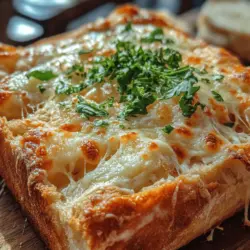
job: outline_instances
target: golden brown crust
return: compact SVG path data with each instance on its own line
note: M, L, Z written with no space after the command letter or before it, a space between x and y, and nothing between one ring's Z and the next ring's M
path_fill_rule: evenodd
M5 73L10 73L14 71L15 67L15 65L19 57L19 56L16 51L18 50L14 47L0 43L0 73L1 73L1 71ZM0 80L2 76L1 74L0 74Z
M245 202L246 193L250 183L246 183L243 175L237 178L231 159L227 163L212 171L207 171L204 175L199 178L186 177L181 176L173 182L165 184L159 187L130 196L123 196L119 195L113 191L109 194L110 190L99 190L99 194L93 195L90 201L83 204L74 210L71 226L74 230L79 231L85 234L91 249L170 249L177 249L190 241L196 237L206 232L212 227L219 224L223 220L234 214L238 210L244 206ZM250 178L245 165L239 161L235 164ZM235 185L226 184L225 179L227 175L234 176ZM87 212L83 214L81 209L84 208ZM107 214L112 215L107 218ZM106 195L106 198L100 198Z
M50 199L60 199L52 187L44 183L44 172L35 160L35 156L22 151L11 144L12 136L5 119L0 119L0 173L13 193L24 209L30 216L33 223L51 249L69 249L69 242L67 241L68 231L73 231L75 248L84 249L85 243L82 239L83 236L89 249L165 249L172 250L180 247L206 231L244 206L247 193L250 185L249 170L246 164L246 160L240 157L230 158L222 165L212 169L205 166L202 173L184 176L180 176L173 181L132 195L125 194L115 187L104 187L97 190L82 201L75 204L68 226L69 230L66 231L65 227L59 224L58 215L51 205L54 202ZM43 40L34 45L38 45L46 43L52 43L61 39L73 38L91 29L107 29L110 25L109 21L103 21L98 24L86 26L74 32ZM133 22L142 23L151 23L161 26L174 26L159 15L153 13L148 19L139 18ZM138 14L138 8L127 6L117 10L113 15L122 14L125 19ZM96 160L98 151L95 146L87 144L83 149L92 161ZM215 150L221 144L213 135L207 138L208 146ZM238 61L227 52L221 49L220 60L227 60L232 58L231 63ZM181 128L177 132L190 136L189 132ZM230 177L230 183L226 180ZM34 160L35 164L31 164Z
M15 149L11 146L10 141L12 136L5 124L5 119L1 117L0 124L0 174L4 179L7 185L28 216L31 222L39 232L41 236L48 245L50 249L67 249L67 243L64 231L59 233L54 220L54 215L51 213L48 202L42 195L47 187L41 182L43 173L42 172L38 172L33 184L28 182L30 174L26 164L26 157L17 149Z

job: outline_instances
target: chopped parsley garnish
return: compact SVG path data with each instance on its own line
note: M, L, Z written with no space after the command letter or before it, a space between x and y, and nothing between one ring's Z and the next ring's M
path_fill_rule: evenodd
M68 84L62 81L60 81L59 85L56 86L55 93L60 95L61 94L69 95L74 93L78 93L82 91L87 86L83 83L79 84Z
M32 77L42 81L47 81L52 79L58 76L55 74L50 70L42 71L38 70L34 70L36 71L33 71L27 74L27 77L30 78Z
M205 109L206 105L199 102L198 104L201 108L203 111Z
M132 31L132 22L128 22L124 28L122 32L127 32Z
M199 104L195 104L193 98L199 87L193 85L199 82L193 73L194 69L188 66L182 67L180 65L182 58L181 54L177 51L169 48L156 50L156 51L142 49L130 42L118 41L116 45L116 53L110 57L100 57L95 61L94 65L87 74L86 81L87 85L103 82L105 80L117 80L118 84L118 90L120 94L120 102L124 103L123 109L118 116L125 119L129 116L134 116L138 114L147 114L146 107L157 99L168 99L174 96L182 96L179 103L184 115L190 117L194 112Z
M47 90L46 89L44 85L42 84L40 84L37 86L40 92L43 93Z
M211 91L213 95L213 96L215 99L216 100L219 102L223 102L224 100L220 94L215 91Z
M165 38L167 39L164 39L164 43L169 45L170 44L174 44L175 43L173 39L169 38Z
M63 94L68 95L81 92L83 89L87 87L87 85L83 82L82 82L78 84L68 83L69 79L73 78L72 77L72 74L74 74L83 78L84 77L85 77L84 69L83 65L77 64L75 64L65 72L66 75L68 79L66 81L68 82L60 81L57 85L55 91L55 93L59 95ZM81 79L80 77L81 81L84 81Z
M68 109L70 110L72 106L72 102L70 101L63 101L58 103L61 108Z
M204 68L202 69L194 68L194 71L199 74L202 75L206 74L209 72Z
M157 28L153 30L149 35L142 38L141 41L141 42L146 43L152 43L158 41L158 42L162 42L162 41L164 38L164 33L162 29L161 28Z
M210 78L203 75L207 75L208 73L208 72L205 68L201 70L196 68L194 68L194 71L198 74L202 76L200 80L205 83L208 84L212 83L210 82L212 81L216 81L220 82L224 79L224 75L220 74L214 74L210 75Z
M161 48L154 51L137 46L131 42L118 41L116 45L116 52L112 55L108 57L100 56L94 58L93 65L84 76L83 82L79 84L68 84L61 82L56 88L56 94L71 94L79 92L86 87L91 86L92 84L115 80L117 81L118 89L120 96L120 101L122 109L118 116L119 118L126 119L130 116L142 115L147 114L147 106L158 100L168 99L179 95L179 105L183 115L190 118L198 106L205 107L193 98L200 88L197 84L198 80L194 73L195 69L189 66L181 66L182 60L181 54L176 50L169 48ZM110 98L100 104L85 101L80 95L76 107L76 111L87 118L92 117L104 117L108 116L107 108L113 106L114 98ZM149 35L151 40L159 40L164 37L162 29L158 28ZM74 73L84 73L84 69L82 65L77 64L67 71L67 75Z
M82 49L77 53L80 55L88 54L92 52L94 50L90 50Z
M182 61L182 57L180 53L178 51L168 48L164 50L160 49L159 53L161 53L164 55L159 55L160 57L158 58L161 58L162 57L165 61L168 67L174 68L178 68L179 67L179 63Z
M234 127L234 122L228 122L223 124L226 126L232 128Z
M212 77L213 80L215 81L219 81L220 82L224 79L224 75L218 74L214 74Z
M113 107L114 101L114 97L111 97L109 98L101 104L101 107L105 107L103 108L109 107Z
M165 38L163 30L161 28L157 28L155 29L148 35L142 38L141 41L143 43L148 43L159 42L167 44L174 44L174 41L173 40L169 38Z
M205 78L201 78L201 81L206 84L210 84L211 82L209 79Z
M97 62L93 62L97 65L95 65L90 69L89 70L87 74L86 79L85 81L88 86L93 84L96 83L100 83L104 81L105 77L109 75L111 71L114 67L112 60L109 58L100 58Z
M83 117L88 119L90 117L106 117L108 116L108 112L98 104L93 102L87 102L83 97L79 96L78 97L78 102L76 105L76 112L82 115Z
M163 131L164 132L168 134L170 134L174 129L175 128L170 125L168 125L166 126L162 129Z
M108 121L102 120L95 120L94 122L94 126L99 127L107 127L109 125Z
M192 98L188 97L187 93L185 93L181 98L179 102L180 107L182 111L183 116L187 117L191 117L194 112L195 112L197 108L200 104L200 103L193 104L193 102Z
M199 86L195 87L193 86L197 81L197 79L192 73L188 67L184 68L181 69L183 70L185 69L186 71L181 82L174 87L168 90L166 93L165 97L168 99L174 96L178 96L182 93L188 93L187 97L188 99L192 99L192 98L197 91L198 91L200 87Z
M150 93L145 93L140 96L138 95L137 97L130 101L125 104L125 108L120 112L119 117L124 119L128 116L134 116L138 114L147 114L147 110L146 108L149 104L153 103L156 99L156 98L157 97Z
M74 64L73 66L66 71L66 74L69 78L74 72L74 74L82 76L82 77L85 76L84 73L84 69L83 65L78 64Z
M124 129L125 129L125 125L123 124L119 124L119 128Z

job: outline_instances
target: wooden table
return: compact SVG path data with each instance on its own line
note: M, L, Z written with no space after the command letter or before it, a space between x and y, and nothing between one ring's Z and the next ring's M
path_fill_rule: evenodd
M17 204L7 188L4 188L0 199L0 250L43 250L46 248L36 233L35 233L27 220L23 215L18 204ZM182 248L181 250L250 250L250 228L244 227L243 224L243 212L242 212L229 219L221 225L223 232L216 228L214 231L214 240L208 243L207 238L208 234L204 235L193 241L187 246ZM1 194L1 187L0 192Z

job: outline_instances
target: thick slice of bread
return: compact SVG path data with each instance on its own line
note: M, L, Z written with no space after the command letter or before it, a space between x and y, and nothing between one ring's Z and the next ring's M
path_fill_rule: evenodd
M171 19L161 14L144 10L133 6L124 6L114 11L108 18L86 26L74 32L45 40L28 48L16 49L14 60L7 47L5 53L12 61L13 70L5 59L1 61L2 68L18 71L4 77L0 84L0 174L24 209L50 249L127 249L131 250L140 249L178 249L245 206L245 223L249 224L247 213L250 194L250 145L249 141L250 106L249 87L250 71L226 50L210 46L199 40L190 38L186 33L176 27Z
M198 36L202 38L210 43L227 48L231 50L244 60L250 61L250 25L249 27L250 19L250 3L246 1L207 1L202 8L200 16L198 20Z

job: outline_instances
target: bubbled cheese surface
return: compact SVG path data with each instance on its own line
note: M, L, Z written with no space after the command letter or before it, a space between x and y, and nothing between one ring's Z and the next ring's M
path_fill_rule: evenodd
M133 31L123 32L127 23L118 22L110 28L102 30L93 30L77 36L77 39L68 39L51 44L28 48L24 51L29 56L21 56L16 64L17 72L2 79L0 86L0 116L6 116L14 137L13 144L26 152L37 155L35 160L46 173L46 182L50 185L54 185L65 198L59 206L71 207L98 188L106 186L115 186L127 193L133 193L171 181L179 175L197 175L201 171L220 165L232 155L238 153L249 156L250 90L250 70L241 66L239 62L225 51L214 47L209 47L199 40L194 40L177 30L170 28L163 28L165 38L173 40L172 44L162 44L156 41L144 44L140 40L158 27L151 24L132 24ZM117 80L106 79L95 83L74 94L56 94L57 86L64 82L74 85L80 84L83 79L77 70L70 73L70 79L67 72L75 65L83 65L86 73L94 65L93 61L98 56L108 57L115 53L117 40L134 43L146 50L156 51L161 48L170 48L179 52L182 56L181 66L189 65L201 71L206 70L203 75L196 74L198 81L196 85L200 87L195 96L196 100L203 104L204 108L198 107L190 117L183 116L176 96L169 99L158 100L147 106L147 113L129 116L125 119L117 118L124 107L124 103L119 102L120 97ZM113 107L106 107L109 117L91 117L87 118L76 112L75 107L79 95L88 101L100 104L109 98L114 98ZM43 81L26 75L35 70L42 71L51 71L57 76L52 79ZM215 100L212 90L224 97L222 102ZM174 129L168 134L162 130L166 125L171 125ZM105 121L109 126L96 126L96 121ZM45 89L44 93L38 88L41 84ZM222 75L223 79L216 79L215 75ZM81 53L82 49L88 53Z

